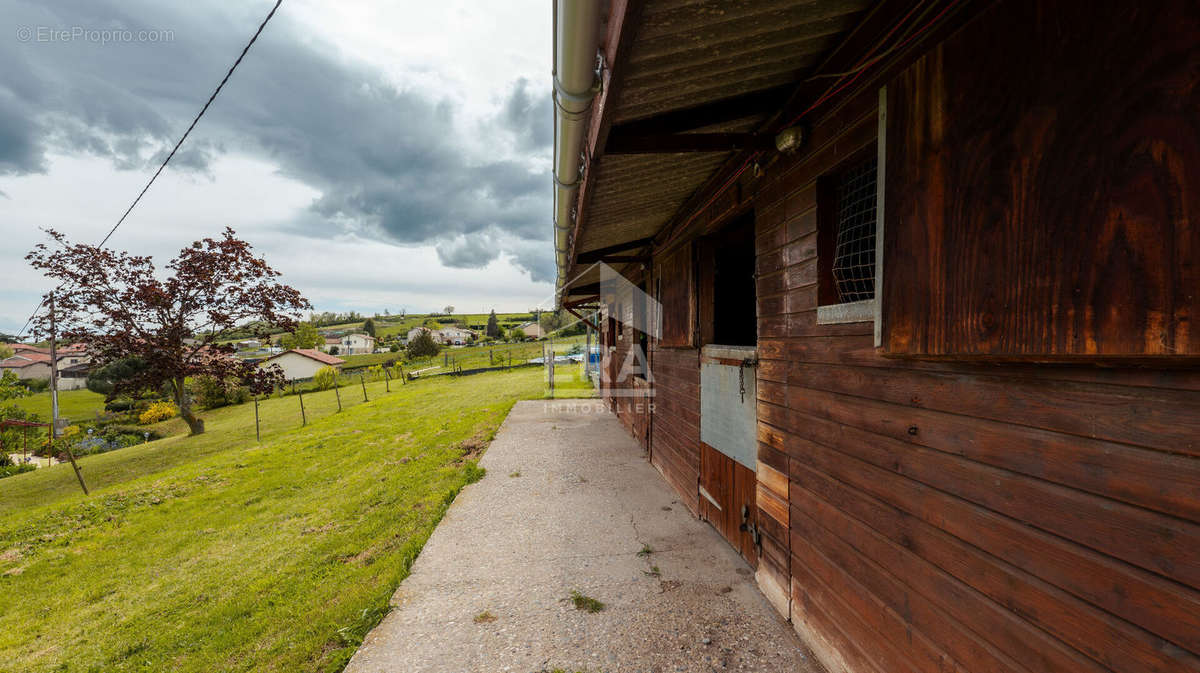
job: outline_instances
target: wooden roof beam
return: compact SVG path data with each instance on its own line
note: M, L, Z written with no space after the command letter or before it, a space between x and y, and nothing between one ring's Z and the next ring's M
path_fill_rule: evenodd
M653 237L647 237L590 251L579 253L576 261L580 264L586 264L604 261L604 259L618 253L647 246L653 242Z
M687 108L672 111L645 118L612 125L609 132L609 139L616 134L643 136L673 134L760 115L774 111L788 101L796 86L795 82L785 85L747 93Z
M708 152L726 152L750 149L770 149L773 145L773 139L769 136L764 136L748 133L690 133L655 135L635 135L620 133L616 127L610 134L605 152L609 155Z

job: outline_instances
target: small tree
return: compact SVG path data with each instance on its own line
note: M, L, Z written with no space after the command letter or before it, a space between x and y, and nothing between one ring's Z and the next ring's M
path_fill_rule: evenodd
M368 318L363 324L363 332L373 337L377 336L376 335L376 325L373 319Z
M248 385L254 393L267 392L285 381L279 366L263 368L234 357L234 346L218 342L222 334L250 322L257 337L264 338L272 325L291 332L297 328L293 315L311 307L298 291L277 281L281 274L253 254L251 246L227 227L220 239L206 238L185 248L166 265L166 278L160 278L151 258L83 244L71 244L61 232L48 231L56 246L55 250L40 243L26 258L34 267L62 284L55 292L57 319L64 339L84 342L93 361L103 364L138 357L145 367L113 382L110 399L122 393L135 393L170 386L180 413L193 435L204 432L203 420L196 416L185 383L188 378L207 375ZM49 316L44 313L37 320L41 333L48 333Z
M0 376L0 401L23 397L27 395L28 391L24 385L22 385L17 375L13 371L6 370Z
M6 344L0 342L0 360L2 360L13 356L14 352L13 349Z
M454 311L455 307L451 305L443 307L443 312L446 316L450 316Z
M332 355L337 355L341 352L339 346L332 346L328 352Z
M485 329L485 335L489 337L494 337L498 336L500 329L497 317L494 309L490 312Z
M314 383L319 390L328 390L336 385L338 375L338 371L332 366L326 366L317 371L313 379Z
M408 342L406 351L408 358L412 359L436 356L440 351L440 346L433 338L431 333L427 330L423 330Z
M285 349L311 349L316 348L319 343L323 343L323 339L312 322L299 323L293 332L283 335L280 340L281 346Z

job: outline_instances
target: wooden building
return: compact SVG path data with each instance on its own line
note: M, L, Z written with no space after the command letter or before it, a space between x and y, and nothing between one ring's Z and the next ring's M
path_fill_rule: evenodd
M597 324L608 359L603 393L668 484L695 515L711 522L751 564L762 591L833 672L980 671L1200 671L1200 325L1200 105L1200 4L1193 2L759 0L556 2L556 235L561 303ZM610 268L646 294L639 302L616 299L600 280ZM623 376L631 352L645 349L649 371ZM640 314L653 329L635 330Z

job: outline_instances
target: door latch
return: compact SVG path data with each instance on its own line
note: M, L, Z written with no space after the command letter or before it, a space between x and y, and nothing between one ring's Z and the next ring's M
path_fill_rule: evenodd
M757 365L757 359L753 358L744 358L739 368L739 388L740 400L743 405L745 402L745 395L746 391L745 386L745 371L746 367L752 367Z
M739 528L741 531L749 533L755 547L760 547L760 535L758 530L754 523L749 520L749 509L747 505L743 505L741 510L742 518L742 522Z

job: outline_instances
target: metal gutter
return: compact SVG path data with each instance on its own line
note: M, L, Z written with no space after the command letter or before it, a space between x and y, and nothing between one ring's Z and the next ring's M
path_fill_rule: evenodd
M601 0L555 0L553 23L553 78L555 110L554 131L554 241L557 271L556 290L556 304L559 300L568 266L568 258L575 206L584 166L582 156L585 135L594 97L599 92L598 58L601 6Z

